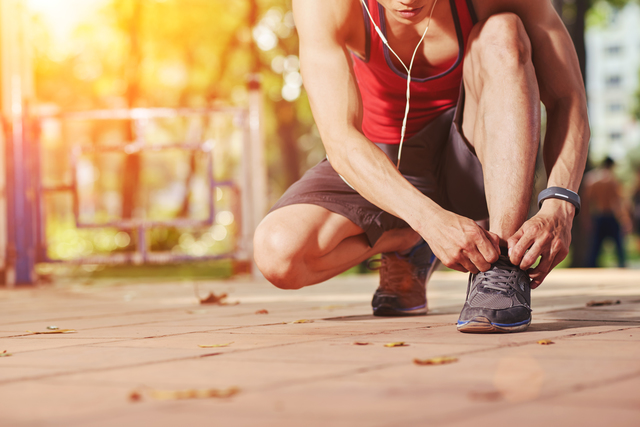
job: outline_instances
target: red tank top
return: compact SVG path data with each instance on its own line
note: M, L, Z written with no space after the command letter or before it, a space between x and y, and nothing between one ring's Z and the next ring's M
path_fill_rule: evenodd
M391 61L390 51L372 26L369 17L363 7L366 34L365 59L352 53L355 75L357 79L363 103L363 133L371 142L390 144L399 144L402 124L406 102L406 84L407 75L404 69L398 70ZM406 138L415 135L432 120L450 108L456 106L462 79L462 66L465 49L470 31L477 20L471 0L449 0L458 39L459 51L457 58L448 70L438 75L422 78L412 78L410 110L407 123ZM373 19L386 37L386 26L384 8L375 0L366 0Z

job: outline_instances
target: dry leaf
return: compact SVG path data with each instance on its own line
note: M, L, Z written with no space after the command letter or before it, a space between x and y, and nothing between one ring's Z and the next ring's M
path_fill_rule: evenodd
M8 357L12 356L12 354L7 352L7 350L4 350L1 354L0 352L0 357Z
M58 330L40 331L25 331L27 332L35 335L40 334L60 334L71 333L75 333L78 331L71 329L56 329Z
M458 361L459 358L446 356L438 357L427 359L418 359L416 358L412 361L417 365L440 365L454 363Z
M142 395L141 393L137 391L134 391L129 394L129 400L133 402L138 402L142 400Z
M260 309L255 312L255 314L269 314L268 310L264 309Z
M538 344L543 345L549 345L554 344L554 342L548 339L545 339L537 341Z
M593 300L588 302L587 301L586 307L604 306L620 304L622 302L619 300L609 300L597 301Z
M297 320L290 323L294 324L311 323L315 322L313 320L303 319L299 319L301 320Z
M211 345L203 344L202 344L197 345L201 348L213 348L222 347L226 347L233 343L234 342L228 342L230 343L220 344L209 344Z
M205 314L209 311L205 310L187 310L187 313L190 314Z
M208 296L203 299L199 299L200 304L221 305L225 306L226 305L238 305L239 303L238 301L231 303L225 301L229 294L225 293L218 295L217 296L214 292L210 292Z
M385 347L398 347L407 346L409 345L404 342L394 342L390 343L384 344Z
M239 388L234 387L227 389L199 389L177 390L152 390L148 393L153 399L160 400L177 400L190 399L213 398L227 398L236 394L240 391Z
M369 342L354 342L353 345L363 346L372 344Z

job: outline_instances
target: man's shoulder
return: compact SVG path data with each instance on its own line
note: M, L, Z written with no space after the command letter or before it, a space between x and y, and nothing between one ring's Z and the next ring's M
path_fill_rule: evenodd
M333 35L341 35L340 39L345 40L349 38L355 27L354 23L362 14L362 10L360 4L360 0L292 0L292 6L296 25L299 33L305 32L309 33L313 33L314 39L324 36L330 37Z

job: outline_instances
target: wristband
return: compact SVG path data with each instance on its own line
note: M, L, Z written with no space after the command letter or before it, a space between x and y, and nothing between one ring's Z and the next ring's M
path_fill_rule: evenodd
M552 198L563 200L573 204L576 210L576 216L580 212L581 204L580 198L578 194L570 190L559 187L550 187L540 192L538 198L538 207L541 208L542 206L542 202L547 199Z

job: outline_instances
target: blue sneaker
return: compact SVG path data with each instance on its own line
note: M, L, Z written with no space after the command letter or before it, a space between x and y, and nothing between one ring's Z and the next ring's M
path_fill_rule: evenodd
M490 270L476 274L471 274L468 283L467 298L457 324L457 329L462 332L475 333L508 332L520 332L526 330L531 322L531 296L530 279L527 273L511 263L506 256L501 255L498 261L492 265Z
M377 316L400 316L423 315L427 314L426 283L435 269L438 261L433 254L427 243L423 240L411 250L408 255L401 255L396 252L382 254L380 270L380 285L374 294L372 302L373 314Z

